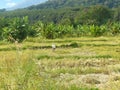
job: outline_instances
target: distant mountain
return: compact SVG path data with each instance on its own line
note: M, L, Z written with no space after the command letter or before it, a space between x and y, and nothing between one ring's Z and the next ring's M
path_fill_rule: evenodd
M28 7L28 9L39 9L52 8L57 9L55 8L69 7L73 7L80 6L87 7L93 5L102 5L106 6L110 8L112 8L120 6L120 0L49 0L45 3L44 3L37 5Z

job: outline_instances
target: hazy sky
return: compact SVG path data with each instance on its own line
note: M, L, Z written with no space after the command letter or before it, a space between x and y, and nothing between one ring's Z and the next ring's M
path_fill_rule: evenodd
M5 8L10 8L19 6L20 4L31 1L34 3L32 4L35 4L34 1L38 1L42 2L43 1L47 1L45 0L0 0L0 9ZM26 3L26 4L27 4L28 3Z

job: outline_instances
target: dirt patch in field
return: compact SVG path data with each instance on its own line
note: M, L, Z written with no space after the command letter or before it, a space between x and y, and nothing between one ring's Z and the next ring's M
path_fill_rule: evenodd
M120 73L113 73L109 75L105 74L92 74L80 75L68 74L70 73L63 74L61 73L59 77L58 79L57 77L57 84L66 85L64 86L68 87L72 85L82 86L86 86L90 87L93 86L97 88L101 88L106 86L110 84L108 83L114 82L118 82L120 79Z

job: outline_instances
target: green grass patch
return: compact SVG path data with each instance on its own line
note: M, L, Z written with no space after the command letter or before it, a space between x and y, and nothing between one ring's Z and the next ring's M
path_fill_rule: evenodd
M119 72L120 74L120 51L119 53L120 45L120 41L119 37L99 37L95 38L91 37L81 37L79 38L74 38L52 39L29 38L25 41L23 43L15 44L14 44L6 42L0 42L0 90L112 90L117 90L119 87L120 77ZM52 52L51 44L55 44L57 48L54 52L53 50ZM93 75L92 79L89 75ZM85 77L82 80L81 77ZM95 75L97 78L93 76ZM83 80L85 79L86 81ZM108 86L110 87L105 87Z

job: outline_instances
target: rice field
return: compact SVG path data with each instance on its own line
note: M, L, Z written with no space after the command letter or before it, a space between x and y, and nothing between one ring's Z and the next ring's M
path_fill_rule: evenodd
M50 39L30 38L26 39L23 43L18 43L0 42L0 90L120 90L120 37L81 37L79 38L72 38L56 39L52 40ZM57 48L54 52L51 47L52 44L55 44Z

